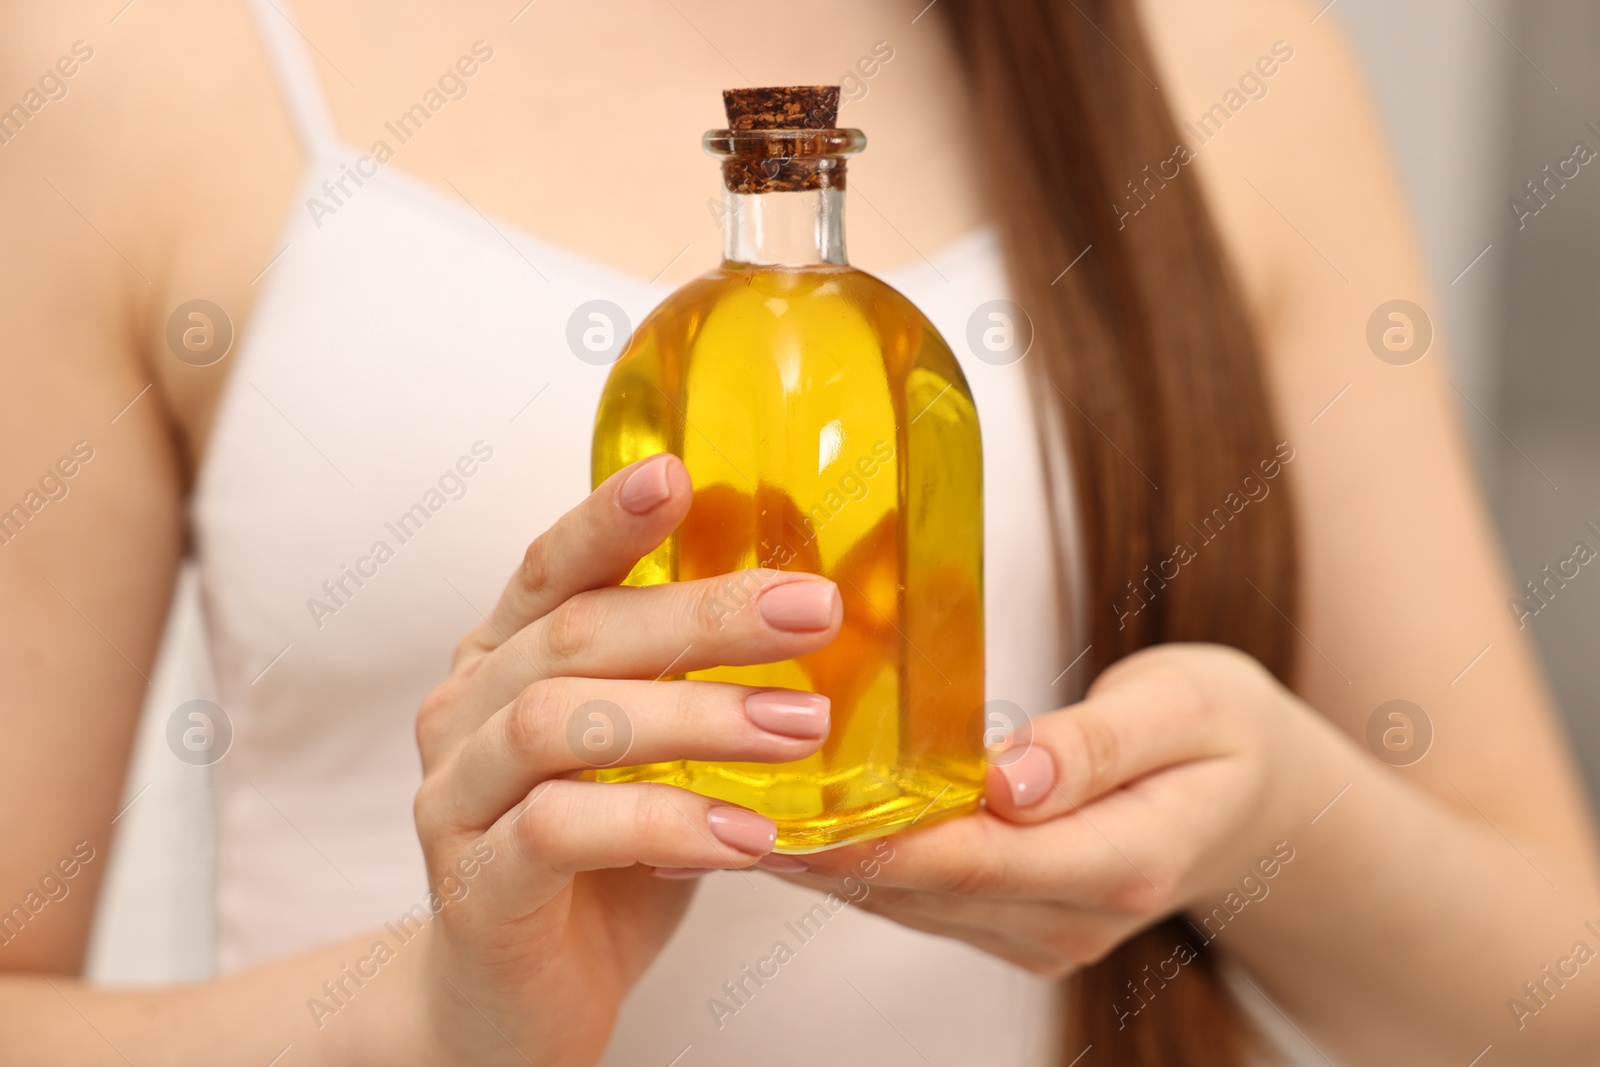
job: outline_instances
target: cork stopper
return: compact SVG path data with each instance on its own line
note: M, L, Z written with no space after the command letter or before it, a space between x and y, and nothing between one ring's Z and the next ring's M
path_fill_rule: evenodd
M708 151L722 159L723 178L727 189L743 194L844 188L844 157L859 151L866 141L859 131L836 128L841 91L840 86L795 86L730 89L722 92L729 129L709 132L704 140Z
M841 90L839 86L802 86L798 87L773 87L724 90L723 97L729 128L736 131L784 129L830 129L836 126Z

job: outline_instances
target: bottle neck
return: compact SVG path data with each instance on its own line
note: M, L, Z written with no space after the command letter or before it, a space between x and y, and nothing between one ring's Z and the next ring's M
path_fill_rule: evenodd
M723 188L723 252L726 263L741 266L784 266L843 265L847 263L843 229L843 189L832 187L797 191L774 191L743 193Z

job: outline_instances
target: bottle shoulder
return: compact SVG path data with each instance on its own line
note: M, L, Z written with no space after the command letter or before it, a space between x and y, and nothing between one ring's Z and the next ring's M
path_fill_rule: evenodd
M800 267L750 267L725 263L684 284L662 300L639 325L621 361L639 357L653 361L673 352L690 359L698 348L734 334L746 345L766 343L772 351L790 342L830 344L869 336L892 378L905 378L919 371L932 372L961 394L969 394L965 377L945 338L914 302L883 279L849 265L823 265Z

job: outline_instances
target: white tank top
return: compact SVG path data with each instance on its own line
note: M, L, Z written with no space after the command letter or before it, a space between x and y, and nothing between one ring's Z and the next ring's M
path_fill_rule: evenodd
M234 726L233 747L217 767L219 967L232 971L392 921L426 897L426 876L410 813L421 772L411 729L419 701L446 676L453 643L489 610L528 542L587 494L592 423L607 369L576 358L567 343L568 320L581 303L610 299L636 324L669 290L552 246L386 164L332 212L314 219L306 201L359 156L338 139L298 35L272 0L252 0L253 10L309 163L240 343L191 505L203 598L220 699ZM715 1019L710 1006L818 897L755 871L707 876L682 927L627 1003L607 1064L805 1064L822 1062L1048 1064L1054 1052L1057 1010L1054 986L958 942L923 934L846 907L734 1016ZM972 310L1007 291L996 235L985 229L887 280L918 305L953 345L978 405L984 442L988 693L1037 714L1068 702L1074 680L1059 623L1044 470L1022 362L999 366L973 358L965 339Z

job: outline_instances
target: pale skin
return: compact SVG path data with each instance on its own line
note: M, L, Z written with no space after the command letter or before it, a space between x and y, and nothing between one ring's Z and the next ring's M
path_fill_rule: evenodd
M1355 1063L1465 1064L1492 1042L1494 1063L1581 1063L1600 1040L1600 980L1575 980L1520 1031L1504 1004L1600 920L1594 832L1532 652L1504 605L1510 586L1465 457L1442 347L1406 369L1379 363L1362 341L1371 309L1394 297L1431 301L1376 123L1333 20L1294 0L1144 4L1161 88L1181 121L1206 111L1278 39L1296 54L1191 168L1206 193L1265 343L1271 401L1290 444L1304 558L1300 661L1291 692L1240 655L1202 645L1159 649L1123 662L1082 703L1041 718L1028 755L990 774L988 810L898 839L863 906L953 936L1044 974L1065 975L1165 914L1206 915L1281 840L1296 856L1217 941L1326 1053ZM0 323L0 495L9 502L80 438L97 447L69 501L0 553L1 904L17 900L80 839L107 850L133 728L183 544L182 509L230 363L195 370L167 356L161 335L168 309L200 292L245 322L302 164L242 7L185 0L87 4L11 3L0 15L0 96L10 99L80 38L96 55L0 158ZM639 484L666 492L640 514L622 506L623 471L536 540L492 620L457 647L450 676L420 709L418 828L436 878L484 841L496 849L471 890L331 1026L318 1033L303 1009L309 991L370 948L371 935L186 989L114 994L78 983L101 861L0 956L0 1063L263 1064L290 1042L300 1064L589 1063L600 1053L619 1000L677 923L694 884L651 869L750 867L762 857L761 830L686 792L580 783L552 723L570 702L639 685L671 658L618 635L693 636L711 663L780 659L827 643L838 622L784 631L754 611L712 634L695 608L703 588L621 591L608 588L685 513L690 487L676 460L657 459ZM851 259L881 271L932 253L990 217L953 53L923 3L813 4L824 35L776 32L777 7L693 2L594 5L495 3L440 6L403 23L374 0L335 5L300 0L300 26L360 87L321 67L337 126L358 146L476 38L491 40L498 56L469 96L395 164L557 244L647 278L693 241L664 281L686 281L714 249L715 170L694 146L726 84L809 82L844 71L881 39L897 53L845 116L874 135L851 180L886 216L852 198ZM733 688L671 683L651 703L629 696L642 743L663 758L793 759L819 742L755 726ZM1426 759L1399 770L1373 759L1362 740L1373 708L1398 696L1427 708L1439 733ZM627 86L650 87L628 139L596 138ZM847 849L784 876L822 884L855 856Z

